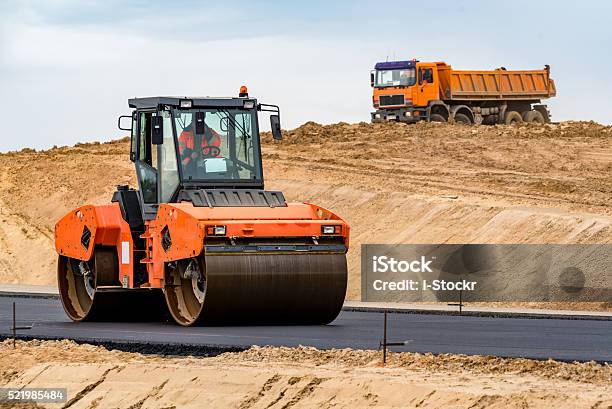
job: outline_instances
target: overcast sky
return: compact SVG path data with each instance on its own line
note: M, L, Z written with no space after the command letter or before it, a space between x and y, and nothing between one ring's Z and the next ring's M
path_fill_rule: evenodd
M458 69L491 69L501 66L511 69L536 69L550 63L559 96L548 102L555 120L578 119L612 123L612 22L612 1L450 1L446 2L316 1L299 2L261 1L202 2L196 1L136 1L127 6L120 1L9 1L0 2L0 107L3 119L0 151L67 145L82 141L111 140L125 135L116 128L116 116L129 113L127 98L136 96L173 95L234 96L243 83L259 101L281 105L284 128L292 128L310 120L322 123L368 121L371 108L370 72L375 62L396 59L443 60Z

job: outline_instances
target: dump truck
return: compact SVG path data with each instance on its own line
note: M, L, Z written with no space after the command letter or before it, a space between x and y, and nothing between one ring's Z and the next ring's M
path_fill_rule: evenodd
M334 320L343 306L347 282L347 252L349 244L349 225L341 218L325 208L312 204L286 201L282 192L265 190L263 174L258 112L268 112L274 140L282 139L279 106L259 103L243 87L238 98L152 97L128 99L133 114L119 118L119 128L131 132L130 160L134 163L138 187L118 186L109 204L82 206L67 213L55 226L55 245L58 256L57 278L61 301L68 317L75 321L97 320L114 321L125 320L172 319L180 325L285 324L325 324Z
M550 68L547 64L544 69L513 71L502 68L486 71L475 71L455 70L449 65L443 62L422 62L414 60L383 62L376 63L370 77L371 85L373 89L373 105L376 110L370 114L372 123L391 121L410 123L421 121L450 122L465 124L514 124L522 122L541 123L550 123L551 115L547 107L541 101L556 95L555 83L550 77Z

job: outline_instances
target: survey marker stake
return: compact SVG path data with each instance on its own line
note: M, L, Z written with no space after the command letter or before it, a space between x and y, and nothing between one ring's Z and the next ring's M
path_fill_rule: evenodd
M32 328L32 326L27 326L17 327L16 324L16 304L17 303L13 302L13 324L12 328L13 340L13 347L16 348L16 334L17 330L28 330Z
M403 346L409 344L413 340L409 340L397 342L387 342L387 311L385 308L384 313L384 319L383 336L383 340L380 342L379 349L382 348L383 350L383 367L386 363L387 346Z
M462 305L463 307L462 298L462 290L459 290L459 302L457 303L449 303L446 305L451 306L458 306L459 308L459 315L462 315Z

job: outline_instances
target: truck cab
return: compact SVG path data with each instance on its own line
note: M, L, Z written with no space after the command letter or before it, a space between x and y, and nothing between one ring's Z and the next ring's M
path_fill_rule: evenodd
M439 77L436 63L422 63L414 59L405 61L379 62L371 73L371 85L373 89L373 105L376 111L371 113L372 122L398 121L407 123L416 122L424 118L430 101L439 100Z

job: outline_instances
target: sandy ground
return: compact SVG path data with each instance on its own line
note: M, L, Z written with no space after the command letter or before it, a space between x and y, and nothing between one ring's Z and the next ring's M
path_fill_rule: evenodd
M331 209L349 221L352 229L348 299L359 299L359 252L361 243L610 243L612 238L612 209L609 202L612 191L612 128L592 123L567 123L543 126L462 127L443 124L338 124L326 126L309 123L285 134L285 140L278 144L265 134L263 150L267 189L281 189L289 200L313 202ZM382 369L378 351L318 351L313 349L254 348L242 353L226 354L213 358L174 358L133 354L65 341L19 342L16 351L9 342L0 343L0 386L68 387L72 408L268 407L273 408L307 407L532 408L612 408L612 371L609 365L565 363L450 355L391 354L389 364ZM53 249L53 228L55 221L77 205L108 203L116 184L135 184L133 166L128 159L129 141L123 140L102 144L85 144L42 151L25 150L0 155L0 283L55 284L55 253ZM612 309L600 303L587 306L550 304L554 308Z
M16 350L8 340L0 344L0 387L67 387L69 396L66 408L213 408L217 407L240 408L342 407L471 408L604 408L612 406L612 366L592 363L576 363L443 355L437 356L408 353L391 353L386 367L380 366L381 354L376 351L335 350L321 351L311 348L268 348L254 347L242 353L228 353L212 358L173 358L114 351L89 345L78 345L70 341L19 341ZM63 407L57 404L46 407Z
M345 218L351 225L348 300L360 297L360 243L610 243L612 239L612 128L589 122L570 122L552 125L492 126L467 127L444 124L338 124L323 126L310 122L285 134L285 139L279 143L264 134L263 153L267 189L281 189L289 200L312 202L328 208ZM108 203L116 184L135 185L133 165L128 159L129 141L123 140L102 144L80 144L38 152L25 150L0 155L0 283L54 284L56 253L53 249L53 227L56 220L77 205ZM597 304L597 309L611 306Z

